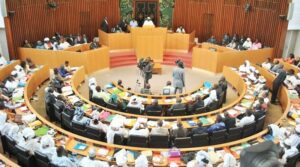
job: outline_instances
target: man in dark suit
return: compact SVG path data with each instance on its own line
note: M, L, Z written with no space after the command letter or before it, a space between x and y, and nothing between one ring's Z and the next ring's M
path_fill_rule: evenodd
M227 129L229 129L235 127L236 122L235 118L231 118L228 113L229 112L225 112L224 115L224 122Z
M204 107L204 103L200 96L198 94L195 98L195 100L190 106L189 104L189 109L188 110L190 111L187 111L191 114L197 109Z
M205 133L207 132L207 128L205 126L204 128L202 122L200 122L199 121L198 126L197 128L193 128L189 135L187 136L191 136L190 137L196 134L200 134Z
M105 16L101 24L101 30L107 33L109 32L109 25L107 20L107 16L106 18Z
M149 82L149 81L152 77L153 64L151 60L149 59L151 58L147 58L145 61L145 65L143 69L144 79L144 89L146 86Z
M173 110L176 109L186 109L186 105L181 103L182 101L183 100L179 97L177 97L176 100L176 104L172 105L168 110L168 115L172 115Z
M286 78L287 75L285 71L284 70L280 70L279 73L273 82L273 86L272 93L271 102L272 104L276 104L276 100L277 98L278 92L281 86Z
M261 104L256 104L258 105L254 107L254 113L253 114L255 118L255 122L256 121L262 117L266 115L266 111L265 110L262 106Z
M162 111L162 106L158 105L158 100L156 99L154 99L151 105L149 105L145 108L145 112L147 113L153 111Z

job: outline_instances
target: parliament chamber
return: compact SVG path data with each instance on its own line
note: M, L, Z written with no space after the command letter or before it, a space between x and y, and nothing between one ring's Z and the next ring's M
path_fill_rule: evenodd
M0 166L17 167L87 167L129 166L142 167L148 166L227 167L251 167L255 166L274 167L300 167L300 56L297 32L297 13L293 10L300 10L300 3L295 0L175 0L106 0L98 1L84 0L14 1L2 0L1 7L5 44L0 43Z

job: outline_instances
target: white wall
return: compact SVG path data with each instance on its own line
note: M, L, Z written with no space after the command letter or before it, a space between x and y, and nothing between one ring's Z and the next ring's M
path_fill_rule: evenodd
M9 57L8 48L7 44L7 40L5 30L4 20L2 15L2 11L3 9L4 8L0 7L0 52L8 61ZM1 1L0 5L3 5L3 1Z
M298 32L297 39L295 45L294 53L296 56L300 56L300 32Z
M300 0L293 0L293 12L289 12L292 14L292 19L289 21L288 30L300 30Z

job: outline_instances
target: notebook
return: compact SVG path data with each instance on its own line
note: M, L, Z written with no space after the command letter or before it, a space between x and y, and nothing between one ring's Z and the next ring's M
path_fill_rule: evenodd
M87 145L83 143L77 143L73 148L76 150L81 150L82 151L86 149L87 147Z

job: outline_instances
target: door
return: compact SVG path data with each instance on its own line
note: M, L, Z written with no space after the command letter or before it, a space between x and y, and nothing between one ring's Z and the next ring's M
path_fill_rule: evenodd
M134 1L135 9L135 17L139 24L139 26L142 26L143 24L143 22L146 17L150 17L155 25L157 26L158 24L159 19L158 15L159 7L158 0L136 0Z

